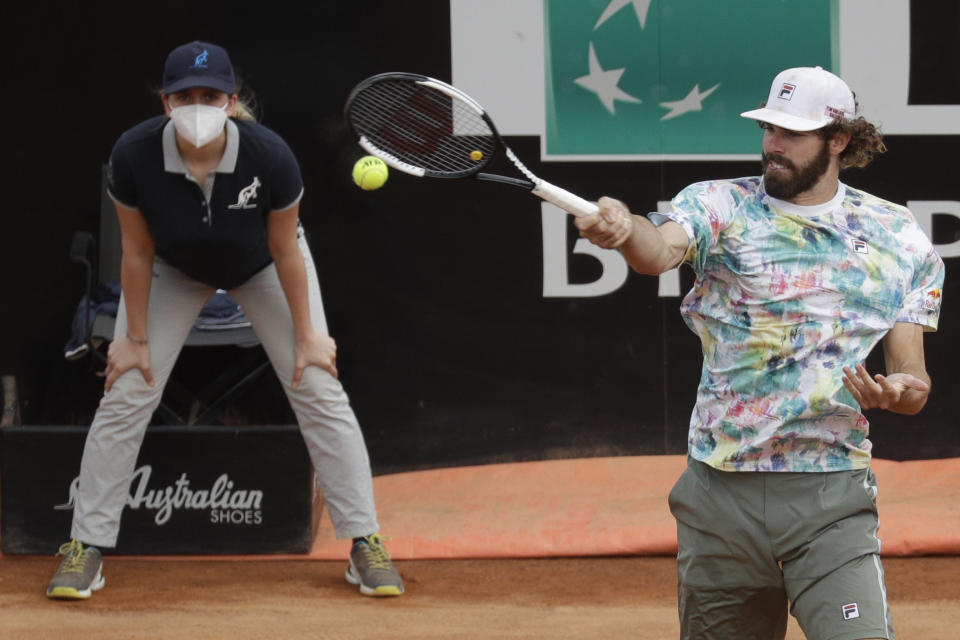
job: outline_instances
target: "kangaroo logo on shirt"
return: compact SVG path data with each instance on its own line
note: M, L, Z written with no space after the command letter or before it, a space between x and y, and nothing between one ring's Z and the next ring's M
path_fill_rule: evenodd
M228 209L249 209L254 208L258 205L250 203L250 201L257 197L257 190L261 185L258 177L254 177L253 182L239 191L237 202L228 206Z

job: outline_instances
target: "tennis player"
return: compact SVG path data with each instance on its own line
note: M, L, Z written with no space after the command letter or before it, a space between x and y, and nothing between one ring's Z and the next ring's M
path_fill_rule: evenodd
M277 134L249 119L249 110L238 100L234 71L227 52L215 44L194 42L175 48L165 61L162 97L164 115L153 117L125 132L115 144L108 166L108 191L116 206L122 233L121 297L114 339L109 346L105 392L88 434L82 459L70 541L59 548L63 559L46 592L52 598L83 599L104 585L100 548L114 547L142 438L181 348L205 301L218 289L226 289L243 308L278 375L296 415L338 538L354 538L346 579L367 595L401 595L405 587L380 538L368 455L358 422L337 376L335 343L328 333L314 264L298 216L303 187L299 166L289 147Z
M619 249L636 272L653 275L687 263L697 276L681 307L685 322L700 338L705 359L688 435L688 466L670 493L669 502L678 529L678 593L683 639L784 638L788 608L810 640L894 639L880 556L876 480L870 468L871 447L865 410L877 408L904 414L917 414L927 401L931 382L925 366L923 334L938 327L944 265L909 210L839 182L840 169L865 166L885 149L878 129L857 114L855 95L840 78L818 67L787 69L775 77L764 107L741 114L762 127L762 176L696 183L679 192L665 215L634 216L621 201L601 198L599 215L574 220L583 236L602 247ZM878 341L882 343L886 374L869 374L863 363Z

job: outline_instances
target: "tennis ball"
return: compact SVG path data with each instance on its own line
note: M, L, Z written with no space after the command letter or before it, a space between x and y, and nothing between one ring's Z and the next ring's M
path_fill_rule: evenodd
M469 153L472 160L476 161L480 161L483 157L483 153L479 150L474 150Z
M380 159L374 156L369 155L361 158L355 163L352 173L353 180L357 186L366 191L378 189L383 186L387 179L389 174L387 165Z

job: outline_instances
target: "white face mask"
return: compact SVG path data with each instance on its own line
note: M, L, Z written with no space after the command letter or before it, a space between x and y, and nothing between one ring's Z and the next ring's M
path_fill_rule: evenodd
M229 105L229 101L224 107L218 107L196 104L178 107L171 109L170 116L178 133L184 138L199 148L210 142L219 136L224 128L227 117L226 110Z

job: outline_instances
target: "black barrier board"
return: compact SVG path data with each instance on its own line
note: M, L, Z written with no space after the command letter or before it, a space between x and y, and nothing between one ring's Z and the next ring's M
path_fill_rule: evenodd
M226 554L305 553L310 551L321 509L312 466L298 427L294 426L200 427L152 426L147 430L123 514L116 554ZM0 546L4 554L51 554L68 539L81 457L87 428L72 427L28 426L2 428L0 468L2 472L2 511L0 515Z

